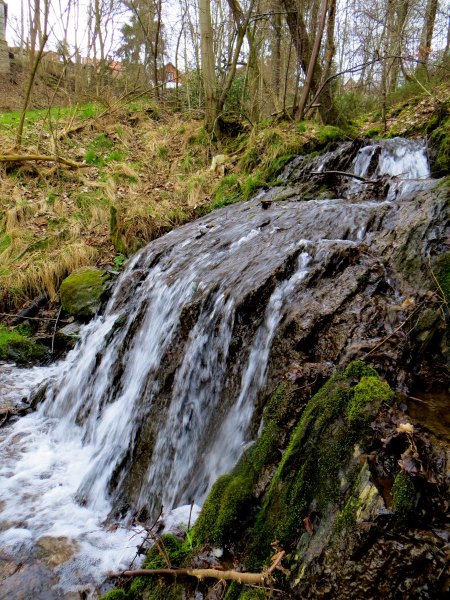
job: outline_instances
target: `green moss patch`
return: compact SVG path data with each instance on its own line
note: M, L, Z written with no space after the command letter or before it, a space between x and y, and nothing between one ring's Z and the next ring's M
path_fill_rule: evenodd
M430 137L430 145L435 150L434 165L435 168L441 175L450 173L450 117L446 117L432 133Z
M393 510L397 517L405 520L415 505L416 495L414 484L411 477L405 472L401 471L395 478L392 490L393 500Z
M371 412L370 408L379 406L380 402L390 403L394 395L388 384L379 380L378 376L363 376L358 384L354 388L352 397L348 404L347 411L347 416L350 422L360 419L361 415L369 417Z
M127 595L125 591L121 589L114 589L110 591L103 595L102 594L101 600L127 600Z
M214 199L211 207L212 209L219 208L226 206L240 200L240 184L236 174L231 174L223 177L218 184L214 192Z
M220 477L213 487L206 501L194 528L194 539L197 544L209 543L220 546L227 545L234 539L239 539L243 529L249 522L256 506L256 500L254 496L254 488L268 466L279 461L279 442L283 435L283 422L289 410L291 395L287 384L281 383L271 397L266 407L264 415L264 428L262 434L243 456L233 471Z
M24 331L19 329L10 329L0 324L0 360L14 361L19 364L28 364L41 361L47 358L48 354L48 349L42 345L35 342L26 335L24 335Z
M65 311L72 315L82 317L90 317L94 316L100 307L102 300L107 288L110 274L104 270L87 267L74 272L63 281L59 290L61 303Z
M342 474L348 468L355 444L363 439L369 422L382 403L392 401L393 394L388 385L380 380L374 370L359 360L350 364L344 372L333 376L308 403L292 435L287 449L280 460L281 436L287 425L283 422L293 395L284 384L279 386L267 405L264 415L264 431L230 474L222 476L213 487L194 529L197 542L225 546L242 542L247 549L245 553L249 558L248 568L258 568L272 553L271 545L276 539L287 551L304 531L303 520L308 515L312 505L320 512L326 512L331 503L339 503ZM260 482L270 476L270 470L279 463L261 506L258 498ZM354 473L345 473L349 488L357 475L357 468ZM353 507L349 506L347 512L351 515Z

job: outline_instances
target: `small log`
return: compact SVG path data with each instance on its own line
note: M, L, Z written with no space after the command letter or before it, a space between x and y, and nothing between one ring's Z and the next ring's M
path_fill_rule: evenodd
M48 300L48 294L44 294L34 299L28 307L20 311L15 317L12 324L16 325L27 319L35 317L39 310ZM5 313L0 313L1 314Z
M117 578L126 577L151 576L160 576L162 575L176 577L193 577L199 580L210 578L229 581L236 581L243 584L260 586L271 580L271 575L275 569L283 569L280 565L286 551L278 551L272 558L272 562L271 566L260 573L239 572L234 570L207 569L193 569L185 568L175 569L171 568L161 569L144 569L128 570L121 573L114 574L111 576Z
M87 168L91 166L91 165L80 163L64 158L60 156L54 156L35 154L26 155L18 154L2 154L0 157L0 163L6 163L4 162L12 163L35 162L52 162L59 163L65 166L75 169Z
M378 182L374 181L354 174L347 172L335 170L330 170L328 171L316 171L311 173L311 174L316 175L326 175L330 174L343 176L353 178L367 184L373 184Z
M138 569L115 574L112 577L126 577L149 576L159 576L163 575L177 577L193 577L199 580L210 578L221 580L236 581L245 584L255 585L264 583L266 577L265 573L256 573L238 572L233 570L223 571L216 569L191 569Z

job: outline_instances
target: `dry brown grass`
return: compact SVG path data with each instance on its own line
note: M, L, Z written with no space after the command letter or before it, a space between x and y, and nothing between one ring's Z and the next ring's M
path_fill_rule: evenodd
M29 171L12 170L0 172L0 310L18 308L27 300L46 292L54 299L62 279L72 270L89 264L112 265L117 252L130 254L149 241L205 211L213 201L223 174L209 170L213 154L226 153L226 169L236 174L236 189L240 189L254 168L268 171L271 163L283 154L293 154L315 134L309 130L300 134L294 125L263 127L233 142L230 147L212 147L199 121L185 121L179 116L160 113L158 121L151 118L143 108L136 110L124 109L120 112L92 122L88 128L58 143L59 153L75 160L87 160L92 166L82 171L57 170L54 166L40 165ZM38 119L27 130L27 144L40 151L51 152L51 139ZM4 132L0 131L0 145L10 144L13 130ZM60 131L65 123L53 123Z

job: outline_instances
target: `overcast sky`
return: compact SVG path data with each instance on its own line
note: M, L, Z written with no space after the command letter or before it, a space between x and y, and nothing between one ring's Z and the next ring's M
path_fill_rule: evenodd
M15 46L20 38L21 0L6 0L8 5L8 10L7 41L10 46ZM171 40L176 39L176 35L170 35L171 31L179 31L179 5L166 0L163 4L163 20L168 34L167 39L169 43L167 50L168 54L171 54L170 44ZM55 48L57 39L63 39L62 28L57 24L61 22L61 6L63 12L66 5L66 0L53 0L52 5L52 12L49 19L50 25L53 29L53 35L50 36L49 49ZM82 48L86 48L88 44L87 24L86 20L88 9L89 0L79 0L80 10L78 24L78 45ZM110 40L107 46L116 47L120 37L120 29L126 18L123 16L118 18L113 31L110 27ZM74 24L72 24L72 34L69 33L69 43L75 44ZM26 14L28 10L29 0L24 0L24 8ZM169 56L170 61L174 59Z
M15 45L20 37L21 4L21 0L6 0L8 7L7 41L11 45ZM50 26L54 28L54 34L59 37L63 37L59 33L58 23L61 18L61 13L60 6L63 11L66 4L65 0L54 0L51 4L52 9L49 18ZM79 38L81 38L86 32L86 26L85 17L87 13L88 0L80 0ZM30 0L23 0L25 19L27 18L28 8Z

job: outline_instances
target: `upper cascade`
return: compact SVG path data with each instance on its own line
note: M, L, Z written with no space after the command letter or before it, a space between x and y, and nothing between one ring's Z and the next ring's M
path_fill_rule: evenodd
M414 227L425 229L413 251L426 255L443 235L445 202L437 203L431 228L419 219L417 207L437 202L428 194L398 201L397 195L362 201L346 182L349 198L303 198L295 187L306 172L345 171L366 178L393 177L402 181L427 178L426 147L422 141L390 140L357 147L350 142L306 164L305 158L298 158L284 171L293 192L290 201L260 203L275 198L273 190L261 193L252 200L224 208L177 229L150 243L128 262L103 313L83 328L79 343L62 362L48 368L0 371L0 384L22 396L43 380L47 380L46 396L36 411L0 430L0 508L0 548L14 555L18 548L31 549L44 535L76 540L73 559L59 570L68 590L79 584L80 572L90 572L94 580L110 568L126 564L131 552L122 551L125 533L100 530L100 523L138 515L140 519L154 518L163 506L165 511L193 502L201 504L216 477L230 470L259 430L264 398L292 366L343 364L393 331L404 315L397 308L410 290L396 270L395 248L407 242ZM393 369L403 348L400 342L383 368Z
M434 181L431 177L426 140L422 139L407 139L395 137L390 139L358 140L339 144L337 148L311 160L308 156L299 156L286 166L281 178L293 185L298 185L301 190L307 190L308 196L314 196L320 192L325 180L329 189L335 191L335 197L346 198L386 199L390 200L406 198L432 186Z

